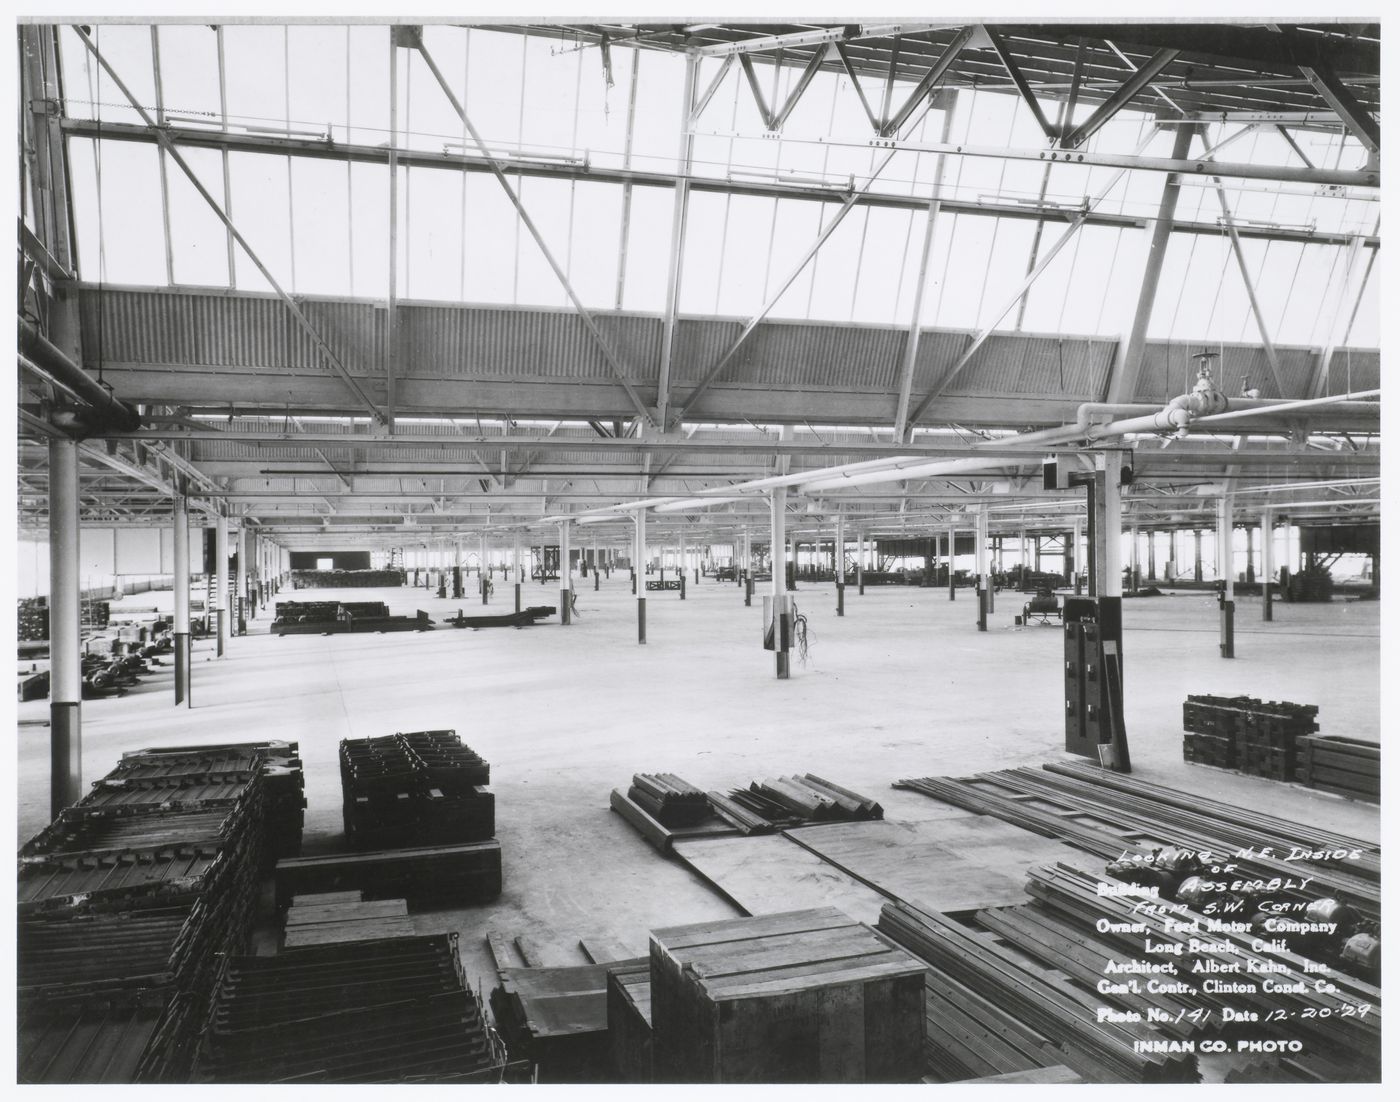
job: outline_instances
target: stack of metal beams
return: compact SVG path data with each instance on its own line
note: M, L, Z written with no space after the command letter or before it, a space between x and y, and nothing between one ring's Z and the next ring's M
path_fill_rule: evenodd
M450 730L398 733L386 737L342 741L340 751L344 823L348 839L358 848L385 848L407 845L436 845L490 840L495 834L494 795L485 788L490 776L490 765Z
M1209 922L1204 914L1178 905L1169 908L1141 906L1158 900L1151 894L1104 894L1101 877L1083 869L1062 863L1029 869L1027 889L1035 901L1035 907L1075 931L1076 937L1101 941L1104 951L1121 962L1143 957L1146 941L1160 947L1152 959L1179 961L1192 1004L1209 1012L1209 1025L1219 1027L1224 1010L1256 1016L1250 1020L1250 1037L1302 1043L1303 1061L1322 1065L1333 1082L1378 1080L1381 1030L1380 989L1367 982L1334 970L1326 972L1326 983L1314 982L1319 970L1274 940L1264 941L1245 923ZM1196 960L1239 962L1239 981L1217 985L1199 979L1189 965ZM1277 975L1279 982L1262 982Z
M681 827L695 825L710 816L710 807L704 792L674 774L660 773L656 774L635 774L627 795L659 822L668 827Z
M966 991L976 993L978 1006L995 1008L1020 1025L1020 1037L1012 1028L1004 1045L1025 1052L1027 1039L1040 1056L1029 1055L1029 1065L1001 1067L1000 1071L1022 1070L1026 1066L1068 1065L1092 1082L1145 1083L1194 1083L1199 1077L1195 1055L1141 1051L1140 1043L1163 1039L1156 1028L1141 1022L1107 1022L1098 1011L1104 1000L1091 988L1081 989L1057 972L1041 966L992 937L940 913L901 901L883 906L877 929L934 967L935 988L946 977L958 985L940 993L942 1004L936 1008L935 1020L941 1022L947 1009ZM956 1012L950 1016L967 1031L975 1016ZM949 1045L957 1025L940 1029L940 1040ZM951 1057L973 1067L970 1057L956 1055L961 1048L954 1042ZM1035 1044L1036 1035L1050 1042L1048 1049Z
M229 957L218 978L209 1016L199 1042L195 1080L202 1082L324 1083L495 1082L505 1061L491 1037L477 1001L464 982L454 933L314 947L272 957Z
M1293 780L1297 762L1297 740L1317 730L1317 707L1286 702L1265 702L1249 697L1218 697L1206 695L1191 695L1183 705L1183 753L1185 760L1240 770L1246 773L1284 781Z
M1373 803L1379 803L1380 787L1380 744L1337 736L1310 735L1297 739L1298 757L1296 779L1308 786Z
M1185 793L1135 781L1086 766L1054 764L1043 770L1024 768L979 774L968 778L931 777L900 780L896 784L971 811L991 815L1111 861L1127 850L1147 854L1166 847L1228 856L1239 879L1275 885L1268 898L1295 910L1329 897L1349 904L1369 922L1380 918L1379 846L1236 808L1225 808Z

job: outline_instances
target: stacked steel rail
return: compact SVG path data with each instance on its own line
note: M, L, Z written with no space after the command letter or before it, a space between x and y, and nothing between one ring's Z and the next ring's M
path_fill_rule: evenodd
M1167 908L1151 893L1104 894L1102 877L1075 866L1060 864L1029 869L1027 889L1037 908L1086 937L1099 940L1122 961L1143 956L1147 939L1153 943L1157 960L1170 959L1184 978L1196 975L1195 962L1237 961L1243 983L1227 982L1219 988L1202 981L1192 982L1188 999L1211 1014L1210 1025L1220 1027L1227 1009L1247 1024L1244 1038L1299 1042L1310 1061L1322 1064L1337 1081L1369 1081L1378 1077L1381 1030L1380 989L1366 982L1337 972L1327 972L1322 984L1303 958L1271 943L1267 949L1245 924L1209 920L1206 915L1176 903ZM1261 982L1279 976L1280 983Z
M20 850L18 893L19 918L20 1068L24 1081L178 1081L187 1073L191 1027L203 1013L216 958L248 943L259 877L278 852L299 850L301 775L294 744L260 744L144 751L126 755L112 775L95 785L93 796L68 809ZM190 791L207 791L219 775L220 795L206 802L190 799ZM295 838L285 838L291 805L296 804ZM140 799L113 803L114 791Z
M1377 743L1337 736L1318 736L1300 737L1297 741L1298 754L1295 778L1306 786L1373 803L1380 803L1380 747Z
M497 1081L504 1062L474 996L464 983L455 933L312 947L272 957L231 956L222 967L198 1047L196 1081L219 1083L452 1083Z
M1199 1077L1197 1063L1192 1053L1156 1052L1150 1043L1161 1038L1156 1029L1142 1022L1107 1021L1098 1011L1104 999L1091 989L1082 989L1059 973L1041 967L989 935L978 932L941 913L902 901L883 906L877 929L933 966L935 986L946 978L959 985L942 998L948 1003L959 997L959 989L978 993L980 1003L990 1003L1011 1016L1031 1037L1031 1051L1047 1066L1066 1063L1092 1082L1163 1083L1196 1082ZM1033 1040L1038 1034L1054 1047L1049 1052ZM961 1015L964 1030L974 1019L969 1015ZM1019 1069L1001 1066L999 1072Z
M1137 797L1086 780L1042 770L1022 768L958 778L930 777L897 781L895 787L913 790L976 813L990 814L1034 832L1061 840L1110 861L1129 848L1145 852L1172 847L1214 854L1237 866L1236 879L1277 884L1271 895L1287 903L1304 905L1326 898L1336 898L1356 908L1370 922L1380 918L1379 882L1337 860L1290 860L1278 836L1242 827L1232 829L1218 819L1203 819L1151 796ZM1355 851L1358 861L1377 847L1354 841L1346 849L1347 858Z

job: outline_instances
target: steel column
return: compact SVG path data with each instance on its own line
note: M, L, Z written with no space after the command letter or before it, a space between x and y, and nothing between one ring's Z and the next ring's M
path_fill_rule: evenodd
M229 636L228 536L228 519L220 515L214 518L215 530L216 608L216 625L217 637L216 652L219 657L224 656Z
M570 625L572 617L572 590L570 566L570 523L566 521L559 524L559 565L560 619L561 625Z
M633 573L637 606L638 644L645 644L647 640L646 623L646 580L645 576L646 558L646 509L639 509L636 513L635 549Z
M522 579L521 548L521 532L517 529L513 534L512 559L512 571L514 586L514 596L515 612L519 613L522 609L521 591Z
M1233 515L1233 495L1223 493L1217 502L1216 573L1221 583L1219 595L1221 617L1220 632L1220 651L1223 658L1234 658L1234 624Z
M789 598L786 585L786 533L785 524L788 487L778 487L770 491L770 533L773 563L771 573L773 623L769 626L773 633L776 668L776 676L780 679L788 679L790 675L789 656L782 627Z
M82 797L81 698L82 700L79 485L77 443L67 437L53 436L48 441L49 481L49 570L51 808L52 818Z
M837 617L844 617L845 573L845 539L844 516L838 512L836 520L835 553L835 569L837 593Z
M174 701L177 706L187 700L190 688L190 572L189 549L189 519L187 497L178 493L174 500L172 513L173 535L173 587L174 605L173 620L175 668Z
M1262 602L1262 617L1264 621L1272 621L1273 582L1275 569L1274 562L1274 519L1272 510L1264 509L1261 518L1261 550Z

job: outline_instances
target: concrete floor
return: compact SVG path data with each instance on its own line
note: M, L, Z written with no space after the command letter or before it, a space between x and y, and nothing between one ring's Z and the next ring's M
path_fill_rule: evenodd
M1062 758L1062 635L1056 628L1012 625L1025 597L1001 593L988 633L977 633L971 591L950 602L945 590L871 586L863 598L849 588L845 619L835 617L834 586L803 584L795 599L810 623L810 656L785 683L773 678L772 656L761 649L760 601L746 609L737 586L702 580L682 603L674 593L652 594L648 602L649 644L636 645L635 601L624 573L593 589L593 577L575 579L579 617L566 629L555 620L528 629L452 630L387 635L270 637L266 614L218 660L210 642L196 644L192 709L172 707L171 674L163 671L128 696L84 704L84 782L104 776L124 750L162 744L280 737L300 741L307 781L306 853L333 851L341 840L338 741L405 730L452 728L490 761L504 861L505 894L493 905L416 914L419 932L458 929L468 976L495 983L482 940L487 928L534 939L549 962L574 963L578 937L609 936L642 953L652 927L733 915L732 906L677 862L661 858L608 807L608 794L638 771L672 771L705 788L734 786L777 773L812 771L881 800L889 818L924 819L941 805L888 785L904 776L957 775ZM1219 658L1214 597L1195 593L1125 601L1126 717L1136 776L1373 840L1381 837L1377 807L1181 762L1181 704L1188 693L1244 694L1319 705L1322 732L1379 740L1379 603L1277 605L1274 623L1261 623L1258 600L1239 601L1236 660ZM24 840L48 821L47 703L19 704L18 835ZM395 613L479 611L479 599L439 600L420 590L346 590L345 599L385 599ZM556 603L557 588L528 583L525 604ZM491 611L510 610L509 587L499 582ZM284 593L283 598L333 599L341 592Z

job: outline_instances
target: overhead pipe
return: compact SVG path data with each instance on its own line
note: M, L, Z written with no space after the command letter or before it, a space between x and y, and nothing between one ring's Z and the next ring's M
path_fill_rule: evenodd
M52 343L28 320L21 317L18 321L21 363L90 407L95 415L94 420L84 421L84 427L94 430L111 429L121 431L133 431L142 427L141 417L135 409L118 399Z

